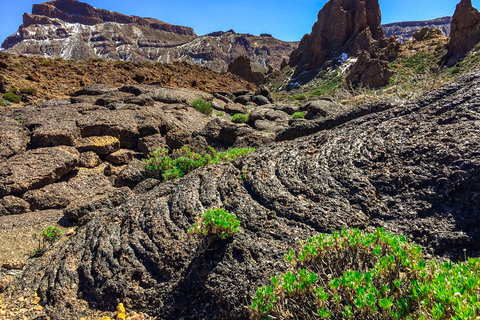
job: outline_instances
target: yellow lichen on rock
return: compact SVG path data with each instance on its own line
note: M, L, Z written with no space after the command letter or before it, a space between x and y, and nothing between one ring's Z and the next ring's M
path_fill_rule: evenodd
M117 307L117 320L125 320L126 318L126 311L124 307L123 303L119 303L119 305Z

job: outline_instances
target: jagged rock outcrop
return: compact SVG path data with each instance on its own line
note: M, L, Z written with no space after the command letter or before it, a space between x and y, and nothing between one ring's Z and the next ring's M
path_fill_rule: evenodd
M264 75L260 72L257 72L252 69L250 58L246 56L240 56L230 63L228 67L227 71L233 74L237 75L246 80L250 82L254 83L258 85L264 83L265 79Z
M462 0L457 5L452 19L450 39L448 44L447 63L449 65L453 65L466 55L466 53L472 49L476 44L480 42L480 12L472 6L471 0Z
M450 34L452 19L452 17L443 17L435 19L422 21L413 21L399 22L384 24L382 26L384 30L386 37L389 38L393 36L397 37L397 40L403 42L411 40L415 32L417 32L424 28L435 29L440 29L444 37L448 37Z
M413 38L417 41L432 40L430 39L441 38L443 37L442 31L440 29L424 27L413 34Z
M387 46L387 41L380 23L381 19L380 7L377 0L329 0L318 14L318 20L314 25L311 33L303 37L298 48L290 54L290 66L295 67L295 71L292 77L296 82L303 84L313 79L327 60L344 60L351 56L357 57L366 52L360 62L361 66L354 67L353 71L361 69L363 73L366 69L373 70L368 72L376 77L381 75L386 77L383 81L373 80L363 77L359 74L352 75L352 78L360 77L361 81L356 85L363 86L381 86L388 82L389 72L378 72L378 67L386 64L379 63L377 59L386 61L387 57L378 51ZM370 59L372 55L376 56L374 60Z
M217 71L226 71L228 64L239 56L249 55L256 71L267 72L270 63L278 69L281 63L296 46L297 42L285 42L267 35L255 36L247 34L237 34L233 31L212 33L198 38L191 28L173 25L156 19L131 16L92 7L89 4L73 0L58 0L33 5L32 14L24 13L23 22L18 31L3 42L2 47L7 53L26 55L40 55L54 58L61 57L67 60L74 59L101 58L107 60L117 60L143 62L147 61L168 63L176 61L180 61L207 67Z
M7 297L32 290L38 293L48 315L54 318L82 317L85 301L101 309L113 311L120 301L129 309L139 311L164 319L248 319L249 298L259 286L269 283L270 277L284 270L283 254L313 234L352 226L368 230L381 226L392 232L407 235L412 239L434 249L436 254L463 260L463 247L471 257L480 254L480 195L478 187L480 181L479 136L480 71L429 93L416 101L405 103L391 102L359 107L346 114L311 122L310 131L292 128L302 138L270 145L228 164L219 164L200 169L180 179L161 184L150 181L142 189L146 191L113 210L101 213L66 242L49 250L46 254L27 266L23 276L7 289ZM198 243L187 236L187 230L204 209L221 206L239 218L242 231L230 239L215 241L210 250L199 253Z

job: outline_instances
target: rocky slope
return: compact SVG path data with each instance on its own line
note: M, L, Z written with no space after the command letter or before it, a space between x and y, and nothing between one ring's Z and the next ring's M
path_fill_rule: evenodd
M383 102L359 107L312 121L292 121L288 129L277 135L277 141L229 164L219 164L196 170L183 178L165 183L144 179L131 161L119 187L129 181L137 186L133 189L118 189L117 203L105 202L102 195L89 197L92 205L82 206L74 201L65 212L86 214L90 223L77 230L76 235L29 264L23 275L6 292L15 300L27 291L37 292L48 315L55 319L85 316L85 301L92 307L113 311L120 301L131 309L164 319L249 319L246 307L257 286L268 283L270 277L285 269L283 254L314 233L332 231L344 227L372 228L382 226L390 231L403 234L434 249L436 254L463 259L463 247L470 256L480 254L479 192L477 187L480 181L479 140L480 73L476 71L411 103ZM210 120L171 97L187 101L204 93L169 91L164 88L90 86L69 101L53 101L28 108L9 111L12 137L24 137L11 142L19 151L10 152L0 174L2 195L11 194L16 197L31 187L36 194L23 199L51 199L42 203L56 203L55 195L39 188L41 183L54 183L66 190L75 190L75 179L87 179L88 173L70 175L76 166L84 166L97 156L104 162L114 158L123 159L115 150L132 148L145 137L170 135L173 142L176 138L175 126L191 129L190 137L236 145L257 141L257 145L267 145L273 136L267 134L247 141L237 138L225 142L225 134L215 135L229 126L220 119ZM215 242L210 250L199 254L198 243L187 235L187 230L204 209L222 207L235 214L241 222L242 232L230 239ZM252 107L257 119L273 119L289 108L278 106ZM25 151L25 144L31 146L34 135L57 136L57 144ZM90 137L106 135L116 138L102 140L110 149L101 151ZM32 165L22 167L23 162L44 157L45 167L37 172ZM29 179L13 180L11 173ZM60 123L55 123L59 112L63 112ZM39 126L41 117L49 120ZM236 133L248 128L240 125ZM68 180L59 178L70 173Z
M239 56L248 55L257 71L265 72L269 65L279 68L283 59L287 59L290 52L296 47L296 43L280 41L268 35L258 37L246 34L237 34L233 32L220 32L197 38L192 28L172 25L155 19L130 16L95 8L85 3L74 1L52 1L33 5L32 14L24 14L22 24L16 34L8 37L1 46L9 53L23 55L38 55L55 58L74 59L100 58L110 60L164 62L182 61L208 67L218 71L225 71L228 64Z
M0 53L0 93L7 92L12 86L24 103L32 103L40 100L64 97L69 97L86 85L97 83L118 86L141 84L148 85L161 85L175 87L190 88L205 91L222 91L255 90L255 86L231 74L215 72L201 67L194 66L184 63L157 64L126 62L119 61L115 62L106 62L100 59L77 60L65 61L61 59L47 59L39 57L26 57ZM26 89L29 94L23 93Z
M382 25L386 36L388 38L391 36L396 36L398 41L404 42L412 39L414 33L420 30L425 27L427 27L430 29L440 29L444 37L449 37L451 28L452 17L443 17L435 19L422 21L412 21L391 23Z

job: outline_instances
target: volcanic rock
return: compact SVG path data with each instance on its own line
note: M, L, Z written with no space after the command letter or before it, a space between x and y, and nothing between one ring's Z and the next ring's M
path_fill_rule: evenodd
M5 214L20 214L30 212L30 206L28 202L20 198L13 196L6 196L1 199L0 200L0 205L3 209L5 212ZM0 212L1 214L1 209Z
M0 197L8 195L18 195L28 190L40 188L56 181L66 174L73 170L78 163L80 155L77 150L71 147L60 146L58 147L34 149L11 157L4 161L0 167Z
M317 130L298 139L264 147L231 163L219 164L200 169L180 179L160 184L114 209L100 213L65 243L55 247L26 267L22 277L6 290L7 296L16 298L28 291L37 292L44 304L46 314L61 318L81 317L85 302L104 310L114 310L120 300L130 309L164 319L188 318L193 319L248 319L250 299L260 285L269 285L271 277L287 270L282 256L291 248L297 249L300 242L319 232L330 232L345 227L371 228L382 227L391 232L402 234L435 250L435 254L463 260L463 247L473 256L480 254L480 195L478 187L480 181L479 136L480 72L475 72L430 93L413 102L380 104L364 108L365 112L350 113L350 117L324 128L317 122ZM240 222L241 231L232 238L214 242L209 250L200 253L198 242L188 238L188 230L205 209L216 207L234 213Z
M291 53L289 63L291 67L296 67L293 78L295 78L304 72L308 72L312 73L309 79L313 78L318 72L318 68L322 67L325 62L343 54L349 56L358 56L361 51L372 52L372 47L377 46L383 47L382 42L387 42L382 28L380 24L381 18L380 8L377 0L330 0L325 5L318 13L318 20L314 25L311 33L304 36L301 41L298 48Z
M107 136L90 136L92 137L83 138L76 146L77 150L81 152L92 151L99 155L106 155L118 151L120 148L120 142L117 137Z
M440 29L431 29L427 27L425 27L420 30L416 32L413 34L413 38L417 41L421 41L428 40L439 37L443 37L442 32Z
M264 75L260 72L255 72L252 68L250 58L246 56L242 56L237 58L228 65L228 69L227 71L233 74L237 75L246 80L250 82L254 83L258 85L264 83L265 79Z
M465 54L473 48L480 40L480 12L472 6L471 0L462 0L457 5L452 19L450 39L448 44L447 63L449 65L453 65L466 55Z
M5 117L0 117L0 162L5 158L18 154L22 152L26 151L27 144L30 140L24 127L17 121L11 118Z
M103 173L104 168L96 168L94 169L82 169L67 181L64 181L48 185L40 189L27 191L23 197L30 205L33 210L37 209L41 210L50 209L65 208L72 202L81 199L89 199L99 194L106 194L114 189L109 179L107 179Z
M376 88L386 86L389 82L389 80L393 72L388 69L388 60L370 55L368 52L364 51L359 57L354 65L353 65L346 78L346 82L351 84L356 87Z

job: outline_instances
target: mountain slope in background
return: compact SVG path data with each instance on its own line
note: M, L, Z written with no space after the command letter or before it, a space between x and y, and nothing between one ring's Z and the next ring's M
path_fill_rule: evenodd
M416 21L398 22L387 24L382 25L387 38L393 35L397 37L398 40L404 42L411 39L413 35L416 31L420 30L425 27L440 29L445 37L449 37L451 28L452 17L442 17L437 19L421 21Z
M257 36L237 34L233 32L219 32L198 38L191 28L173 25L154 19L131 16L96 8L86 3L70 1L53 1L33 5L32 14L24 14L23 23L15 34L9 37L3 42L2 47L8 53L14 54L37 55L54 58L73 59L101 58L109 60L164 62L183 61L212 68L217 71L225 71L229 63L239 56L248 54L254 68L259 71L267 70L268 66L279 68L281 63L296 46L296 42L286 42L275 39L269 35Z

